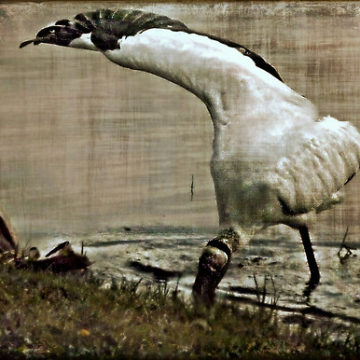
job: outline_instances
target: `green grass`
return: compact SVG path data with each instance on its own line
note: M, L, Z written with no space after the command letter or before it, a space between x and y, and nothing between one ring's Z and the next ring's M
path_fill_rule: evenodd
M0 272L0 358L20 359L24 358L132 359L259 359L300 359L304 358L333 359L358 359L360 354L359 328L344 328L329 322L314 322L307 327L285 324L275 311L262 308L255 308L219 303L210 311L195 308L175 292L164 285L155 285L141 288L135 283L125 280L108 290L100 289L100 281L88 276L60 276L45 272L33 273L2 266Z

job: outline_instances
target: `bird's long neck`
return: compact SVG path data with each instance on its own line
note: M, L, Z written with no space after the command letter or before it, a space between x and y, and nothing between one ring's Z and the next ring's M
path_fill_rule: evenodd
M220 111L224 105L222 99L226 92L232 91L237 94L236 87L241 87L241 81L250 76L246 71L241 75L240 68L256 68L251 59L243 55L236 49L202 35L162 29L151 29L130 37L119 39L119 49L105 51L105 55L112 61L122 66L155 74L179 85L193 93L207 105L213 118L221 120L215 113ZM272 76L264 72L268 77Z
M202 100L206 102L211 95L213 78L211 71L222 66L220 56L216 52L220 44L203 36L161 29L151 29L132 37L124 38L119 41L120 45L120 49L106 51L105 54L109 59L123 66L138 70L149 72L162 77L179 85L192 92Z
M244 55L237 49L203 35L163 29L149 29L134 36L124 37L118 41L119 49L109 50L103 52L110 60L122 66L155 74L175 83L192 92L204 102L208 108L212 117L215 129L241 115L243 126L249 126L252 122L251 116L255 105L267 108L267 103L271 102L275 93L279 101L279 95L285 98L294 96L294 92L283 83L267 72L256 66L252 59ZM297 103L297 99L290 101ZM300 97L297 93L294 97ZM281 111L278 106L277 110Z

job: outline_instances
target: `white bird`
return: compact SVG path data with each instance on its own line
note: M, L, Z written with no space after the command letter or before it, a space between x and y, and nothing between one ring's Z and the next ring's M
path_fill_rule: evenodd
M35 39L23 42L20 48L32 42L36 45L43 43L98 51L113 62L124 67L149 72L176 83L194 94L205 103L211 116L214 128L213 153L211 161L211 172L214 182L218 207L220 231L219 236L209 242L200 257L198 273L193 289L197 298L212 302L215 296L215 290L225 273L234 251L245 246L255 233L268 226L282 223L299 230L311 272L310 285L314 286L319 283L320 275L313 252L308 231L308 223L310 215L329 208L341 200L340 191L358 170L360 158L360 135L353 125L329 117L319 118L316 108L309 100L295 92L283 82L276 70L261 57L243 46L224 39L191 30L182 23L167 17L135 10L99 10L76 15L72 20L61 20L39 31Z

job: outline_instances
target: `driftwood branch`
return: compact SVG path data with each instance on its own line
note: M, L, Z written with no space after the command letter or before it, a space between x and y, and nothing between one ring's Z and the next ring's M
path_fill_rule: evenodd
M352 250L358 250L355 248L353 248L344 243L345 242L347 238L349 230L349 227L347 226L345 233L343 237L341 245L337 253L337 255L339 258L341 263L344 263L352 254ZM346 251L346 252L343 256L342 254L342 250L345 249Z

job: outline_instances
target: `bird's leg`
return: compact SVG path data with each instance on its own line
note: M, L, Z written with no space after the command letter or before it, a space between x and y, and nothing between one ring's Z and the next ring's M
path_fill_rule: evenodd
M310 281L309 279L308 285L304 292L305 295L308 296L310 295L311 291L315 289L319 283L320 277L319 269L318 268L312 247L312 245L310 239L309 232L307 226L300 226L299 229L304 248L306 255L311 274Z
M240 239L238 234L232 229L228 229L228 230L221 232L218 237L208 242L207 246L205 247L199 260L198 273L193 288L193 295L196 302L211 305L215 299L215 290L218 285L225 274L230 263L231 258L231 254L235 251Z

